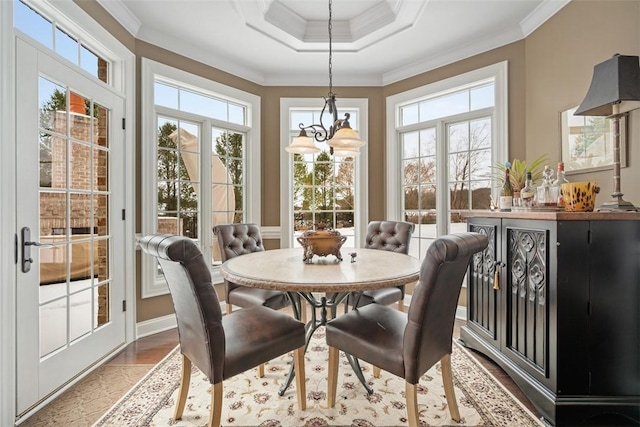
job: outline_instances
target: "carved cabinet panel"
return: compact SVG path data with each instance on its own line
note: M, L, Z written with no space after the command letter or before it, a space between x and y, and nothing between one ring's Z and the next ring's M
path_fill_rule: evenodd
M580 425L595 417L604 417L612 422L640 421L640 220L540 220L507 215L503 218L475 216L468 218L468 230L488 235L490 245L484 252L474 256L469 269L467 289L467 323L461 328L460 339L466 345L487 355L509 374L529 398L550 425Z

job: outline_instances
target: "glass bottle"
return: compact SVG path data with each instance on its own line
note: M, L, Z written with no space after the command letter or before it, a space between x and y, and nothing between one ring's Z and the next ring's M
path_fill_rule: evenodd
M545 165L543 173L543 181L541 185L537 188L537 193L536 202L539 207L546 207L557 206L557 194L553 195L552 193L553 179L553 170L548 167L550 166Z
M565 178L564 167L564 163L559 161L557 168L557 174L556 179L553 183L553 185L557 190L557 207L564 207L564 200L562 192L562 184L570 182Z
M524 187L520 190L520 195L522 206L525 208L534 208L534 203L535 189L533 185L532 175L531 172L526 172L526 179Z
M505 176L503 186L502 185L499 201L499 207L500 211L511 211L513 200L513 190L510 179L510 169L511 165L510 162L505 162Z

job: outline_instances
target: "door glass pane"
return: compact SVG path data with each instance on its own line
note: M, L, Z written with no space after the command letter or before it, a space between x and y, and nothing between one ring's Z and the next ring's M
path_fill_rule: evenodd
M39 248L40 262L40 300L44 302L54 297L58 297L57 292L64 292L67 279L67 264L69 245L66 245L66 236L41 236L41 242L52 245L51 247ZM62 284L62 286L57 285Z
M109 239L93 239L94 257L94 277L97 281L102 282L106 280L110 277L110 263L109 261L110 257L109 248Z
M109 224L108 220L109 202L109 196L104 194L102 195L93 195L93 205L94 213L92 234L102 236L107 236L109 233Z
M39 314L40 332L40 356L43 357L58 349L65 347L67 342L67 310L68 306L66 296L57 300L40 306Z
M40 187L61 188L66 188L67 175L66 162L67 153L66 144L66 139L57 137L47 132L41 132L40 137L39 153L40 161L39 171L40 181Z
M105 283L95 288L94 300L97 301L97 314L94 318L96 321L94 327L97 328L109 322L110 320L110 288L109 283Z
M39 241L53 246L36 249L40 258L40 339L41 357L94 333L95 327L110 318L110 303L100 305L101 295L98 286L108 291L109 271L109 157L111 153L109 139L109 110L70 90L54 85L41 77L40 114L42 127L40 131L40 208ZM70 94L68 106L65 95Z
M69 187L73 189L82 190L89 190L91 187L91 150L89 146L83 143L71 142L70 164L69 167L71 171L70 177L71 181Z
M103 192L108 191L109 187L108 172L108 152L104 150L100 149L94 149L93 152L94 156L93 161L94 168L92 182L93 180L93 190Z
M94 313L94 310L92 306L92 296L93 290L90 288L69 296L69 300L70 308L69 313L70 329L69 333L70 337L70 341L72 341L90 332L91 332L93 326L92 317Z
M56 84L40 76L39 81L39 102L40 106L39 117L41 131L54 131L61 134L66 134L66 88Z
M95 138L94 144L103 147L108 147L109 143L108 126L107 126L109 118L109 110L101 105L94 103L93 107L94 117L95 117L94 122L95 130L93 134Z

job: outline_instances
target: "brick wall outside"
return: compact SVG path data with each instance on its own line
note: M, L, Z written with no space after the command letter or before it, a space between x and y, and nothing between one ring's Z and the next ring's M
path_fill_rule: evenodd
M82 114L59 111L54 114L53 131L65 136L68 116L70 120L70 138L88 143L82 144L56 136L51 137L51 189L70 189L69 225L66 216L67 210L66 193L56 193L45 188L40 191L40 237L55 234L66 234L67 224L74 231L79 232L75 237L82 235L91 238L91 242L71 245L85 245L81 252L89 253L88 257L72 257L72 270L87 270L89 276L91 266L98 282L109 278L109 269L108 239L99 237L108 235L108 194L88 194L74 193L73 190L94 191L108 191L108 152L95 147L108 147L107 120L107 109L97 107L97 117L92 117ZM109 321L109 285L103 285L98 288L98 315L97 324L101 325ZM67 167L70 168L70 181L67 187ZM69 152L70 157L67 162L67 141L71 146ZM80 266L73 266L74 262L84 263ZM94 173L94 181L91 180L92 169ZM91 124L95 134L91 135ZM59 277L60 281L64 281L66 277ZM92 150L94 156L92 164L91 159Z

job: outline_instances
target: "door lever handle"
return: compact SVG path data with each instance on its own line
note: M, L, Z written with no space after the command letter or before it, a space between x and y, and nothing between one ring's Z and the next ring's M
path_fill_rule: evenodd
M25 244L23 245L30 246L34 246L46 248L50 247L54 247L53 246L52 244L44 244L39 242L33 241L27 241L23 243Z
M51 247L54 245L48 244L44 244L35 241L31 241L31 235L29 227L24 227L21 229L22 245L22 262L21 264L23 273L28 273L31 269L31 265L33 262L31 255L31 246L42 247Z

